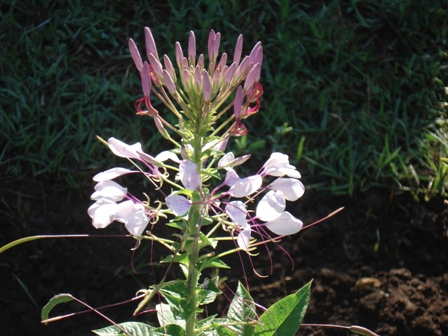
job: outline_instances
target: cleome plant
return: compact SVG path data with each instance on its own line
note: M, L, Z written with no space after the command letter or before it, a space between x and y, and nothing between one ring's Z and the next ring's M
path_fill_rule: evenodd
M258 113L263 89L259 81L264 52L260 41L243 57L243 35L238 36L232 59L227 53L219 54L221 34L211 30L209 35L207 55L197 54L195 34L190 32L186 56L179 42L175 44L175 61L166 56L159 57L155 41L149 28L145 28L147 62L143 60L134 41L129 39L130 53L141 78L143 96L135 103L137 115L152 118L159 132L174 147L159 153L147 153L139 143L129 145L113 137L106 140L99 138L115 155L124 159L128 167L116 167L99 173L92 178L96 183L91 199L95 202L87 209L94 228L102 229L114 222L122 223L129 233L128 237L136 241L135 249L149 241L159 244L166 252L166 257L160 262L167 265L165 274L160 282L138 291L134 300L140 300L134 314L140 313L152 304L157 315L159 326L138 322L116 323L94 308L87 305L70 294L58 294L42 309L42 323L55 322L63 317L50 317L51 310L58 304L75 300L106 319L111 325L93 332L100 335L295 335L301 324L309 302L311 281L296 292L285 297L267 309L254 301L245 283L239 282L226 312L214 314L204 308L215 301L225 284L218 270L231 268L222 259L233 254L246 255L250 258L256 257L260 246L279 243L284 236L294 234L321 221L307 225L286 210L286 203L297 201L306 192L299 171L291 164L286 154L274 152L254 175L240 176L241 166L251 158L249 154L237 157L231 152L225 152L229 138L245 136L248 132L244 121ZM154 189L161 197L152 200L146 193L140 198L113 180L130 174L140 174ZM343 328L360 335L377 335L370 330L357 326L312 325L323 327ZM162 102L173 115L169 117L154 108L151 100L154 96ZM56 236L33 236L13 242L1 248L0 252L25 241ZM167 238L157 235L156 225L165 225L173 232ZM178 265L184 278L169 278L172 265ZM218 249L225 242L230 248ZM210 279L204 275L213 274Z

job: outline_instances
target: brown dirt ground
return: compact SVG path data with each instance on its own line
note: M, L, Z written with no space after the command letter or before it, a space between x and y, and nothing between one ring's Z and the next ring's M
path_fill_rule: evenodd
M366 195L358 195L355 200L310 192L291 211L307 224L319 219L341 206L346 206L345 210L329 220L282 241L281 245L294 261L294 270L288 257L279 247L271 246L268 253L260 248L260 256L252 259L258 273L269 274L271 266L273 270L269 278L256 277L248 261L244 258L252 294L258 303L267 306L313 279L310 305L304 322L364 326L381 335L448 335L448 205L440 198L427 203L416 202L404 196L393 197L381 191L373 191ZM126 239L89 238L85 239L50 239L31 242L16 247L0 255L0 326L2 335L88 335L90 330L108 325L104 319L93 313L82 314L44 326L40 324L40 310L54 294L69 293L95 307L130 299L138 289L145 287L163 276L164 268L153 267L148 264L164 251L158 246L144 245L134 255L134 265L139 274L132 273L131 264L133 241ZM120 234L124 233L122 226L116 223L101 232L92 228L86 210L90 202L87 196L69 197L65 194L49 195L43 198L11 190L4 190L0 206L0 245L25 236L40 234ZM136 302L106 309L104 313L116 322L130 321ZM231 273L220 273L229 277L227 284L231 289L242 276L241 263L237 255L225 260L234 267ZM352 335L348 331L313 327L302 327L298 335ZM67 304L56 308L54 314L63 314L81 310L78 304ZM154 320L154 312L134 318L140 321ZM215 305L221 311L226 303L222 301Z

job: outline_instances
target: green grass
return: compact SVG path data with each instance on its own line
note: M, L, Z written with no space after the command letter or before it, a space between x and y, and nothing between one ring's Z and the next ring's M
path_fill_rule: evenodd
M262 75L264 91L261 110L256 117L248 120L249 136L231 145L238 152L256 151L254 157L261 162L267 158L265 149L286 151L298 166L311 187L329 190L336 194L350 194L376 187L407 191L418 197L447 196L448 184L448 124L445 87L448 81L447 16L445 1L392 0L340 1L309 1L298 4L285 0L269 1L194 1L142 2L130 4L126 1L25 1L5 1L0 6L1 65L0 70L0 169L3 180L14 186L15 181L32 178L59 186L85 187L93 174L118 162L95 138L114 136L130 143L142 141L148 153L156 153L151 148L162 141L151 120L134 116L133 102L141 96L138 74L134 68L127 49L127 39L131 36L144 51L143 26L150 26L161 54L173 55L174 42L179 40L185 47L189 30L194 30L199 46L205 50L208 33L211 28L222 33L222 50L232 54L238 34L243 32L245 54L259 39L263 42L265 58Z

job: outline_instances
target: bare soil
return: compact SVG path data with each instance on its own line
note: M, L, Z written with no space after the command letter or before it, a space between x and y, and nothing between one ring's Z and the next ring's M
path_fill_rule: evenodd
M405 196L396 196L380 191L373 191L365 195L357 195L356 200L309 192L291 211L306 223L310 223L345 205L345 210L328 220L282 241L280 247L270 246L269 250L260 249L260 255L251 259L258 274L270 275L267 279L256 276L247 257L242 255L252 295L258 303L267 307L280 298L295 291L313 278L311 301L304 323L336 324L345 326L358 325L368 328L380 335L448 335L448 205L441 199L426 202L417 202ZM135 253L130 250L134 245L134 240L119 238L80 238L76 239L48 239L30 242L13 248L0 255L0 325L2 335L89 335L90 331L108 325L107 321L91 311L45 325L40 324L40 311L51 297L60 293L69 293L93 307L98 307L130 299L140 289L152 284L163 276L165 268L150 264L165 253L161 247L144 243ZM90 203L87 195L70 196L64 193L36 197L42 193L27 186L28 194L14 190L4 190L1 202L1 218L0 245L25 236L40 234L125 234L122 226L116 223L101 231L93 229L86 211ZM100 310L116 323L130 320L155 321L155 312L132 317L137 302ZM222 271L221 275L230 277L226 284L234 290L237 280L244 281L241 260L235 255L225 261L233 266L232 273ZM352 335L347 330L302 326L298 335ZM55 308L54 315L78 312L84 308L75 302ZM221 312L226 306L225 297L215 305Z

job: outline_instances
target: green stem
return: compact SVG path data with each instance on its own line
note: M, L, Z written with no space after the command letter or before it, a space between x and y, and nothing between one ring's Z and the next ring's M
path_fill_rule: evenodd
M186 249L189 261L188 272L187 287L189 291L188 300L185 307L186 327L186 336L194 335L196 323L197 292L196 290L200 275L199 267L197 265L199 254L199 242L202 214L202 205L196 205L190 209L188 225L189 234L187 239L192 241L191 245L187 243L188 244ZM195 193L193 197L193 201L197 201L200 196Z

